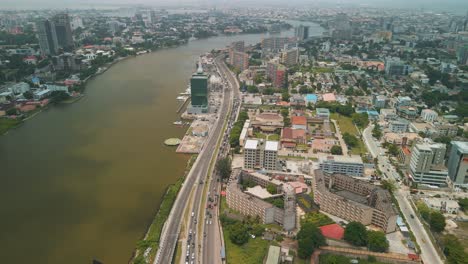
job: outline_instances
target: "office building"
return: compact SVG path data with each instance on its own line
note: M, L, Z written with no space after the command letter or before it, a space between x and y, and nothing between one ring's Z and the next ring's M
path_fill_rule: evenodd
M71 53L64 53L57 56L53 56L52 59L53 65L55 70L60 71L77 71L81 70L82 64L82 60L80 56L77 56Z
M456 52L457 60L458 63L464 65L468 65L468 44L466 45L465 45L458 47Z
M282 63L288 66L292 66L297 64L299 59L299 49L297 48L292 48L281 53L281 59Z
M434 186L442 186L447 184L447 180L448 172L444 165L444 159L446 151L446 144L423 142L425 143L415 144L411 151L411 157L409 166L410 176L414 182Z
M455 186L459 186L468 187L468 142L452 141L451 144L451 148L447 164L449 177Z
M388 75L407 75L410 71L410 66L406 64L398 58L393 58L387 57L385 60L385 73Z
M320 210L349 221L356 221L366 225L374 225L381 228L386 233L394 232L396 229L397 212L392 204L392 199L390 193L386 190L365 181L360 180L341 174L331 174L315 169L312 185L314 196L314 202L320 206Z
M57 54L58 50L58 42L54 24L52 21L48 20L44 20L38 23L37 24L37 30L39 43L42 55L46 56L53 55Z
M285 44L287 44L289 41L290 40L286 37L272 37L270 38L266 38L262 39L261 46L262 46L262 50L264 53L273 52L277 52L284 48Z
M395 120L391 120L389 123L389 128L391 132L396 133L403 133L408 131L409 124L410 124L408 120L402 119L399 119Z
M332 38L342 40L352 39L352 30L349 18L346 14L342 13L338 13L340 14L337 14L332 29Z
M58 14L54 16L52 20L54 21L55 29L56 34L59 47L66 51L70 51L74 48L72 33L70 18L68 14Z
M284 66L278 63L272 62L268 62L267 65L266 73L267 77L269 77L272 82L273 87L279 88L283 88L287 87L287 79L288 81L287 74L287 68Z
M319 165L321 170L328 173L338 173L347 175L352 176L359 176L357 177L363 176L364 169L364 165L361 157L357 155L354 155L349 157L345 156L319 156Z
M231 53L230 51L230 61L232 66L241 71L248 69L249 65L249 56L247 53L243 52L236 51L232 51Z
M295 28L295 37L296 37L298 41L303 41L308 39L309 37L309 26L299 25L299 26Z
M251 169L256 169L277 170L278 167L277 158L279 146L279 141L265 141L262 139L250 139L246 141L244 147L244 168Z
M437 120L438 116L437 112L433 111L435 110L427 109L425 109L421 111L421 116L422 120L423 120L427 122L433 122Z
M196 73L193 74L190 80L191 94L191 103L187 109L188 114L193 114L208 113L208 76L204 72L202 67L200 63Z

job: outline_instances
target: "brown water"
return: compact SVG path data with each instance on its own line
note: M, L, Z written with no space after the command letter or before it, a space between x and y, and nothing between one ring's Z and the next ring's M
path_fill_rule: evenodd
M176 112L178 103L175 99L178 93L184 91L199 55L214 48L220 48L237 39L243 39L250 43L259 42L261 34L227 37L219 37L191 42L178 48L168 49L122 61L88 83L85 97L76 104L53 107L26 122L19 128L0 138L0 263L90 263L94 257L108 264L127 263L138 240L144 235L145 229L156 212L165 188L183 174L188 156L175 153L173 148L164 147L163 142L168 137L182 137L184 130L171 124L179 118Z

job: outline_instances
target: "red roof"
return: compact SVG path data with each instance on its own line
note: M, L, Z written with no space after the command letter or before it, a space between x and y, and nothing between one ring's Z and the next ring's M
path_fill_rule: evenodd
M332 224L319 227L322 233L325 237L337 240L341 240L343 238L344 234L344 229L339 225L335 223L336 224Z
M412 253L408 253L408 257L412 260L419 260L419 256L416 254Z
M293 116L291 119L291 123L294 125L307 125L307 120L305 116Z
M226 196L226 192L224 191L222 191L220 192L221 196Z

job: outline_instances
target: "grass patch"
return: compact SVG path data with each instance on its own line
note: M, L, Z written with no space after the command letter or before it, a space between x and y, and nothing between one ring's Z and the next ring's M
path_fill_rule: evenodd
M358 146L349 149L350 153L356 155L358 155L365 154L367 151L363 141L360 139L360 135L352 121L351 117L344 116L337 113L331 113L331 117L329 118L336 120L339 126L342 135L347 132L348 133L357 137L358 141Z
M330 73L334 72L334 69L332 68L318 67L314 67L312 70L313 73Z
M227 263L231 263L254 264L263 263L263 260L267 253L269 245L270 245L269 241L263 239L259 237L254 239L250 238L248 242L241 246L239 246L231 242L229 238L229 228L223 228L224 238L226 250Z
M322 226L331 224L335 223L333 220L326 215L318 212L313 212L305 215L302 221L305 222L310 222L316 225L317 226Z
M1 135L5 134L8 130L13 128L20 124L21 122L20 120L5 118L0 118L0 135Z
M268 136L268 140L279 141L280 137L280 135L276 134L272 134Z
M455 236L457 236L460 241L462 244L465 250L465 252L468 252L468 222L456 222L456 223L458 226L459 231L458 232L454 232Z
M321 254L319 257L319 263L322 264L342 263L351 263L351 260L355 259L359 259L359 264L384 264L383 262L379 262L374 259L371 258L373 257L368 257L367 259L363 258L350 258L345 256L329 254Z
M290 156L280 155L277 157L284 159L289 159L304 160L305 158L306 157L298 156Z
M266 139L267 137L268 136L264 134L259 132L255 132L254 134L256 138L261 139Z

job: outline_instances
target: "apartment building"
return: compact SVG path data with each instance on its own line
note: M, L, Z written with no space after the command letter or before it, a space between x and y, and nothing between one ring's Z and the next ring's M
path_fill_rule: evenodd
M448 172L444 165L444 159L446 151L446 147L445 144L428 142L418 144L414 145L411 151L411 157L409 167L410 172L410 176L414 182L430 185L438 186L447 185L447 180Z
M345 156L319 156L319 166L322 171L329 173L338 173L345 174L351 176L363 176L364 166L361 157L357 155L354 155L349 157Z
M437 120L438 116L437 112L433 111L435 110L427 109L425 109L421 111L421 118L426 122L433 122Z
M281 59L282 63L288 66L292 66L297 64L299 59L299 50L298 48L294 48L285 51L281 53Z
M277 158L279 146L279 141L265 141L262 139L250 139L246 141L244 147L244 168L251 169L258 169L263 168L267 170L277 170L278 166Z
M365 225L374 225L381 228L387 233L394 232L396 228L396 220L398 215L391 201L391 196L389 192L372 184L341 174L329 174L320 170L315 170L312 187L314 192L314 199L315 203L319 204L322 211L326 212L349 221L355 221L363 223Z
M409 121L408 121L404 119L396 119L398 120L393 120L389 122L389 130L394 133L403 133L407 131L409 126Z

